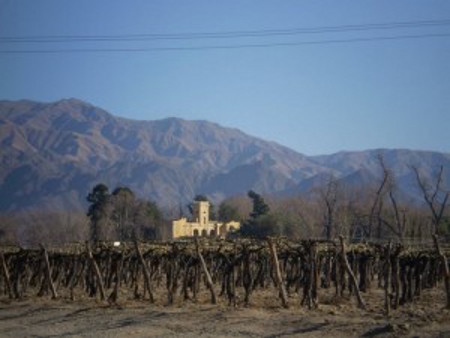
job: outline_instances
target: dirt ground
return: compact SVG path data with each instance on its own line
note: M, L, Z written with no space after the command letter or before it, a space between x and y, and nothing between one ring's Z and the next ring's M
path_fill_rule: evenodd
M150 304L145 300L133 301L129 295L121 295L118 305L110 306L106 303L91 299L81 298L71 302L65 295L56 300L52 300L47 297L39 298L35 297L11 302L4 298L0 299L0 337L171 337L175 336L196 337L346 337L450 337L450 311L443 309L445 301L443 289L437 290L425 290L422 296L413 303L402 306L387 319L383 314L383 295L380 289L363 295L367 305L366 311L358 309L354 299L335 299L332 290L319 296L319 309L311 310L301 306L298 295L293 295L290 299L290 309L281 309L275 290L256 291L251 298L251 305L247 308L240 304L235 308L227 305L227 301L221 297L217 305L208 304L208 295L204 293L197 304L190 301L184 302L180 299L172 306L165 305L164 295L160 294L155 304Z

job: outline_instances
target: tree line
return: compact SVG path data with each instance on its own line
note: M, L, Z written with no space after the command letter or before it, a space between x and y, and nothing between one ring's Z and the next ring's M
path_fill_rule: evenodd
M90 204L87 215L90 219L90 236L91 240L120 240L124 241L138 239L148 240L149 239L155 239L158 234L158 230L164 225L163 214L155 202L150 201L137 198L133 191L127 187L118 187L110 193L108 187L104 184L97 184L87 196L87 200Z
M310 238L335 239L342 235L348 238L372 241L376 240L385 241L391 240L402 243L410 241L431 241L432 235L436 235L450 239L450 214L448 203L450 192L444 181L444 166L438 166L433 177L426 177L419 168L411 166L410 169L416 182L416 187L420 193L421 200L409 201L403 197L397 185L395 174L386 164L381 154L378 159L380 171L379 179L368 185L351 188L342 181L331 175L324 179L321 185L311 188L308 193L289 197L279 197L267 194L266 200L251 190L246 196L231 197L223 202L239 211L243 225L241 229L242 235L262 238L268 236L280 235L292 238Z
M403 243L411 240L418 241L430 241L433 234L443 237L450 235L450 214L448 206L449 190L444 183L444 168L439 165L433 178L425 177L417 166L410 168L422 197L422 202L411 202L404 199L399 191L395 175L380 155L378 159L380 172L379 178L368 185L357 187L350 187L331 175L323 180L322 184L312 188L308 193L289 196L263 195L251 190L247 194L229 197L216 206L210 202L210 219L222 222L241 221L241 230L235 235L247 237L262 238L269 236L284 236L294 239L316 238L335 239L342 235L348 238L364 240L392 240ZM58 242L68 242L80 240L136 240L167 239L166 235L168 226L173 219L192 214L192 203L182 207L162 210L155 202L140 198L128 187L117 187L112 191L104 184L97 184L87 195L86 199L89 204L86 212L53 212L35 211L19 214L0 214L0 241L27 244ZM194 201L205 201L210 199L204 194L199 194L194 197Z

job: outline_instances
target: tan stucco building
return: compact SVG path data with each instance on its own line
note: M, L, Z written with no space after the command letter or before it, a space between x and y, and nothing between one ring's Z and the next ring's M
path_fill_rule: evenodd
M238 230L240 227L240 223L235 221L225 223L209 220L209 211L210 205L208 201L195 201L193 207L193 218L190 222L185 217L173 221L171 226L170 233L171 240L182 237L194 237L198 236L207 237L225 237L230 232Z

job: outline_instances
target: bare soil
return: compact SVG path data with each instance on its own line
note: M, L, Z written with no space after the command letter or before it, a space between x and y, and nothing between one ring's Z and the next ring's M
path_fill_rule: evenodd
M367 310L359 310L353 298L335 299L333 290L321 290L319 297L320 304L318 309L310 310L300 305L300 297L295 294L290 297L290 309L282 309L275 290L254 291L250 306L246 307L240 302L236 308L228 305L226 299L220 298L217 305L209 304L208 294L203 292L198 302L183 301L179 295L174 305L166 306L165 294L159 294L154 305L145 300L133 300L130 294L122 294L117 305L113 305L80 296L73 302L63 295L55 301L45 297L33 297L18 301L10 301L5 298L0 298L0 337L171 337L175 336L196 337L369 337L450 337L450 311L444 309L445 299L443 288L437 290L424 290L420 298L395 310L389 318L383 315L383 295L381 290L373 290L362 295L367 304Z

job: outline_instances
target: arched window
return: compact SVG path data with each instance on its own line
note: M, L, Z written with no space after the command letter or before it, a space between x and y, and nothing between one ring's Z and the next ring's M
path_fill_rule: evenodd
M216 236L216 232L214 229L210 231L210 235L211 237L215 237Z
M202 237L207 237L207 230L203 229L201 233Z
M231 225L228 229L229 232L231 232L235 231L235 228L232 226Z
M194 229L193 231L193 235L194 237L198 237L199 236L199 232L198 229Z

